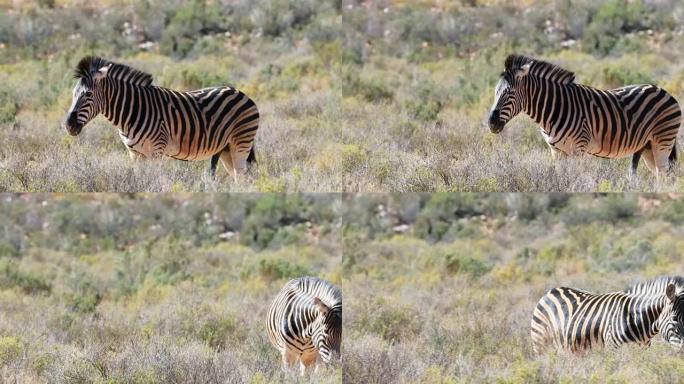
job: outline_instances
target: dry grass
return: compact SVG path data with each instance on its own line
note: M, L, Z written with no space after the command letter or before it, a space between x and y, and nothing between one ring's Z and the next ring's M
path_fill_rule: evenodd
M174 196L171 210L150 221L145 217L116 219L130 209L145 212L157 199L141 196L126 199L100 195L75 197L39 196L20 199L4 197L0 208L14 220L1 240L3 253L15 241L22 244L18 253L0 255L0 383L269 383L273 382L340 383L342 373L339 361L305 377L299 377L298 372L283 372L280 367L280 354L268 341L265 318L272 299L289 279L303 273L320 277L339 285L340 267L339 242L335 233L324 231L314 239L300 232L303 226L281 226L282 232L264 249L242 245L238 241L240 230L230 239L218 239L209 227L229 216L238 222L253 220L248 216L239 218L215 205L219 202L210 196ZM90 210L107 229L107 236L78 235L78 220L61 220L86 210ZM178 239L178 231L160 218L176 214L188 220L195 208L208 212L194 230ZM256 199L252 196L232 196L233 204ZM29 233L33 225L43 228L35 233L13 237L7 233ZM290 217L273 207L269 214ZM125 239L126 244L112 243L112 239ZM95 229L85 224L86 231Z
M579 356L551 352L539 357L534 356L529 335L531 314L540 297L553 286L574 286L597 292L607 292L624 289L633 282L665 274L682 274L681 257L684 245L680 240L681 228L662 221L658 215L619 220L614 223L572 223L544 210L544 216L531 221L511 219L477 218L454 220L449 228L450 239L434 242L419 239L417 226L421 219L411 220L406 212L411 212L409 200L391 202L392 198L378 198L377 202L410 224L402 235L390 235L375 228L353 242L355 251L347 251L343 287L348 300L345 312L345 332L354 342L346 344L344 358L344 380L350 383L463 383L634 382L636 376L641 383L673 383L681 381L682 359L658 337L651 348L629 346L615 350L598 350ZM566 210L573 211L596 198L579 195ZM464 210L462 206L443 209L435 214ZM392 218L386 214L374 220L391 222ZM482 196L475 201L488 201Z

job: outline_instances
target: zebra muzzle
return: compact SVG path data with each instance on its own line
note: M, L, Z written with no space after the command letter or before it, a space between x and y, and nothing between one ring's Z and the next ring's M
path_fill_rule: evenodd
M503 130L505 123L501 122L500 118L500 114L498 110L495 110L491 112L491 113L488 120L488 124L491 132L494 133L499 133Z
M78 122L76 118L69 117L65 123L65 127L68 133L72 136L77 136L81 131L83 127L83 125Z

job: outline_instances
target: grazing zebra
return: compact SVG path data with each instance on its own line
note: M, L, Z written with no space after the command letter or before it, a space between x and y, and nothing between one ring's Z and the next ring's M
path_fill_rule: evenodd
M73 91L73 99L65 124L69 134L76 137L88 122L101 113L118 128L120 137L132 158L137 155L148 158L164 155L181 160L202 160L211 158L210 172L213 178L219 158L227 171L236 177L246 171L247 163L255 160L253 144L259 121L259 113L254 102L243 93L231 87L216 87L186 92L181 92L152 85L153 79L151 75L122 64L115 63L96 57L85 57L78 64L74 76L78 81Z
M604 158L618 158L632 155L630 175L635 173L642 155L650 171L657 175L673 170L676 159L676 141L681 119L681 110L676 100L664 90L653 85L631 85L611 90L603 90L575 83L574 73L553 64L520 55L510 55L505 62L505 68L495 89L495 99L489 115L489 128L494 133L499 133L512 118L523 111L539 124L542 135L552 150L552 154L576 155L585 153Z
M531 322L531 336L535 353L540 354L549 344L559 349L577 352L603 346L615 347L631 342L649 346L652 338L661 333L666 341L676 349L681 350L684 344L684 280L680 278L661 277L650 281L636 285L626 291L603 294L596 294L578 289L563 287L550 289L539 301L534 310Z
M333 353L339 355L340 351L342 328L342 295L340 289L328 282L314 277L303 277L289 281L278 294L271 305L268 314L268 322L267 326L270 343L281 352L283 370L289 370L299 361L302 376L313 364L317 370L319 357L326 364L330 363Z

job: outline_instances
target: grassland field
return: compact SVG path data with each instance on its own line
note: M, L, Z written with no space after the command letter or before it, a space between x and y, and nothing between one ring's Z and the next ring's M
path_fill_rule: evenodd
M4 85L0 95L0 191L273 191L365 192L438 191L682 191L682 181L670 180L658 185L643 164L636 179L626 178L629 159L609 160L587 157L554 160L531 118L519 116L499 136L491 134L483 122L493 100L493 90L507 53L522 52L551 61L576 72L578 82L609 88L634 83L656 83L684 101L684 9L679 1L542 1L408 2L387 0L374 2L265 0L225 2L97 2L87 5L69 1L2 3L4 14L0 19L0 82ZM183 90L226 84L242 89L258 103L262 118L256 145L258 165L236 183L222 170L216 183L208 177L208 162L186 162L172 160L130 161L114 127L101 116L91 123L78 138L69 137L61 126L71 102L72 70L80 58L93 53L152 73L156 84Z
M406 196L367 196L350 203L357 219L350 222L346 232L343 278L347 304L344 321L347 340L343 361L345 382L376 383L679 383L683 373L682 357L657 336L650 348L627 346L617 349L599 349L579 355L550 351L540 356L534 355L529 334L532 312L539 298L551 287L570 286L596 292L620 291L634 283L662 275L681 275L684 247L681 222L682 197L619 195L537 195L435 194L430 197Z
M275 295L290 278L311 275L341 285L341 248L337 233L339 196L304 197L275 195L138 195L126 197L106 194L74 195L33 194L1 196L0 215L11 223L3 226L0 244L0 383L254 383L340 383L342 373L339 361L313 375L299 377L298 372L282 372L279 352L270 344L266 331L266 314Z

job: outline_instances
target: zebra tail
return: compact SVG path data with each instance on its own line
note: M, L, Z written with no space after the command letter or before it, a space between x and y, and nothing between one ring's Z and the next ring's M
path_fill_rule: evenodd
M256 163L255 150L253 145L246 160L246 161L251 164L256 164L257 162Z
M672 164L676 163L677 159L677 143L675 139L675 141L672 150L669 156L669 162Z

